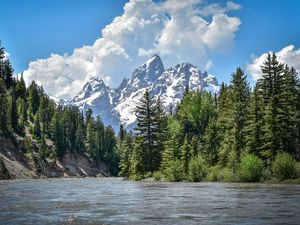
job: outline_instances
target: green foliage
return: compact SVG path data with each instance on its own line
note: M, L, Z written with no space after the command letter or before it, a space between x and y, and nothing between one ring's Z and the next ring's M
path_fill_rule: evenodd
M184 140L183 144L181 148L181 159L183 171L186 176L188 173L189 167L189 163L192 156L191 151L191 147L190 142L187 136L186 136Z
M161 177L160 172L170 181L178 181L188 178L195 181L202 180L204 172L197 172L205 169L206 165L210 166L208 179L212 181L238 181L237 176L244 181L256 181L261 177L268 180L271 175L271 162L273 161L273 175L279 179L288 179L296 176L295 159L300 160L300 84L296 70L278 62L275 54L269 54L262 67L262 76L251 93L247 78L243 71L239 68L234 72L229 86L223 83L219 93L214 96L205 91L191 91L188 86L184 89L183 98L177 106L174 115L172 103L170 107L170 115L166 115L160 98L155 99L147 89L136 108L137 121L136 134L128 134L122 126L117 139L112 127L105 127L100 117L94 118L91 110L82 113L77 107L58 106L49 99L42 88L37 85L34 81L26 88L23 76L14 78L12 65L4 56L4 48L0 46L0 135L11 136L19 136L25 139L24 154L55 158L62 158L66 153L77 154L88 156L91 162L97 164L103 162L107 164L111 174L123 176L138 180L150 176ZM266 169L261 173L262 161L266 165ZM241 158L247 152L252 154ZM199 159L196 155L200 155L204 158Z
M214 100L213 96L209 93L205 91L192 91L194 92L189 92L185 95L180 103L180 106L176 116L182 125L183 131L183 135L190 134L199 135L203 135L206 128L211 117L213 117L216 113L214 105Z
M10 179L11 177L11 176L7 168L6 167L6 166L2 157L0 159L0 180L3 179Z
M162 180L163 176L161 172L162 171L156 171L153 173L153 177L155 181L159 181Z
M63 158L66 153L85 155L89 156L92 163L98 164L102 162L106 163L112 175L117 175L119 160L117 145L117 140L114 131L110 126L105 127L100 118L93 118L91 109L86 112L86 119L83 114L77 107L62 106L58 106L48 98L42 87L40 87L33 81L27 89L22 74L19 80L13 77L13 70L9 62L4 56L4 48L0 46L0 135L13 136L23 136L25 140L25 148L24 153L39 157Z
M168 138L165 142L164 151L162 156L162 160L160 169L163 171L168 167L168 163L173 160L181 158L180 157L180 138L181 134L180 133L181 127L179 123L174 117L170 116L169 115L167 122L167 134Z
M300 177L300 162L297 162L296 165L296 175L299 179Z
M211 166L216 165L219 160L219 153L220 137L219 133L220 129L216 120L215 119L211 119L209 122L207 129L205 131L203 138L203 144L202 151L205 159L209 166L210 165Z
M181 162L178 160L174 160L170 161L167 168L165 169L164 174L165 177L167 181L175 182L182 181L184 178L184 174L182 169Z
M297 172L296 169L296 163L295 159L293 159L291 155L287 153L278 153L273 163L272 168L274 175L277 179L281 180L293 178L295 177Z
M249 115L247 123L246 130L245 130L247 135L246 138L246 148L248 152L253 153L259 156L261 155L260 149L262 145L262 141L263 131L262 129L263 125L263 108L262 99L259 95L258 85L256 85L252 94L251 95L249 110Z
M241 163L240 163L238 171L238 175L241 181L250 182L256 182L260 181L261 178L263 173L263 161L259 158L256 156L252 154L245 154L241 159Z
M248 82L247 77L242 70L238 67L232 75L231 83L231 87L232 109L232 114L231 116L233 120L233 127L234 131L233 133L233 137L235 141L234 150L236 152L236 156L239 161L240 155L245 149L246 143L245 133L246 123L248 119L248 113L249 109L248 108L250 100L250 87Z
M219 165L214 165L216 166L211 166L209 169L208 178L207 176L208 181L213 182L221 181L220 180L219 173L221 169Z
M119 145L118 149L119 148L120 161L119 166L120 171L119 172L119 176L129 177L130 176L130 172L132 155L133 143L133 139L132 134L128 134L125 132L123 132L123 138L118 141L120 141Z
M164 146L166 129L166 121L161 102L159 98L156 100L154 99L149 90L146 90L139 102L139 104L136 109L137 123L134 148L133 157L133 162L134 160L132 171L134 174L138 171L141 173L149 172L153 172L158 169L159 169L162 158L162 154L164 150Z
M204 160L201 156L202 155L197 155L199 156L195 156L190 160L189 165L188 172L188 176L189 180L195 182L199 182L206 178L206 177L208 173L208 169L206 164Z
M219 172L218 177L219 181L226 182L236 182L237 180L236 174L233 172L232 168L225 167L219 170Z

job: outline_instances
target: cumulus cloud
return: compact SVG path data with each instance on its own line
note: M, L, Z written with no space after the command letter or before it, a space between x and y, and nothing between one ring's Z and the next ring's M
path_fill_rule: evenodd
M202 0L187 0L183 1L173 0L160 1L144 0L132 0L125 4L123 15L117 17L103 29L101 37L95 41L93 45L75 49L71 55L62 55L52 54L49 58L36 60L30 63L28 68L24 73L24 77L27 83L34 80L48 92L59 98L72 99L90 77L95 76L101 78L109 85L116 87L124 76L129 76L134 69L154 53L158 53L167 67L186 61L190 62L202 68L209 69L213 64L210 57L211 53L226 51L234 45L234 36L241 22L238 18L226 15L227 11L240 9L240 5L229 0L224 7L218 4L204 5Z
M278 61L282 63L288 64L291 68L293 66L298 73L299 75L300 71L300 49L295 49L295 45L288 45L276 53ZM264 53L259 56L252 56L252 62L247 65L247 69L248 71L251 75L254 80L256 80L260 79L262 75L261 72L261 67L266 59L268 53Z
M221 6L220 4L216 3L211 4L207 6L199 8L198 11L199 12L201 16L209 16L217 14L223 14L229 11L236 10L237 10L241 9L241 5L238 4L231 1L228 1L226 5L227 6Z
M9 59L10 53L6 51L4 51L4 59Z

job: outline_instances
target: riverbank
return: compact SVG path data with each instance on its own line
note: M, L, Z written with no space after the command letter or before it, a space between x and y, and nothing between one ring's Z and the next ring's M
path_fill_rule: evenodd
M32 178L77 177L103 177L110 176L109 170L104 163L99 163L98 165L90 160L87 156L75 154L67 153L60 159L54 158L45 158L35 152L27 152L25 155L22 150L24 147L24 141L19 139L14 140L0 136L0 179L23 179Z

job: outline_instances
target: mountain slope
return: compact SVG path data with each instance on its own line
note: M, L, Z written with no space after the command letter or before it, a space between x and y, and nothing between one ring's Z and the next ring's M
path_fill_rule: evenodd
M119 124L123 124L127 129L131 129L135 124L136 119L135 112L135 108L139 100L146 89L149 89L155 97L160 96L165 108L175 107L182 97L185 89L188 86L190 90L200 89L209 91L216 94L219 90L219 86L216 78L206 72L202 72L195 66L189 63L183 63L165 70L163 63L158 55L156 53L155 55L139 67L134 70L130 79L124 79L117 89L112 89L105 85L103 81L97 78L91 78L89 82L85 84L82 91L69 103L77 106L83 110L92 109L94 116L100 116L106 125L111 125L117 131L119 127Z

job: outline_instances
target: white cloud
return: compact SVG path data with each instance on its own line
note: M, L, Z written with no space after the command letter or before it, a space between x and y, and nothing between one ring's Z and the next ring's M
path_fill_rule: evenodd
M116 87L124 76L129 76L134 69L154 53L158 53L167 67L186 61L196 64L201 68L210 68L213 64L210 58L211 53L226 51L234 45L234 36L240 24L240 19L226 15L227 11L240 9L240 5L228 1L225 7L218 4L203 5L202 0L188 0L184 1L172 0L157 2L150 0L132 0L124 5L124 14L116 18L102 30L102 37L96 40L93 45L75 49L71 55L62 55L52 54L48 59L39 59L30 63L28 68L24 73L24 77L27 83L34 80L48 92L57 97L69 99L73 98L92 75L103 79L110 85Z
M8 59L10 55L10 53L6 51L4 51L4 59Z
M288 64L291 68L293 66L298 73L300 73L300 49L295 49L294 45L288 45L276 53L278 61L282 63ZM261 67L266 58L268 53L264 53L259 56L252 56L252 62L247 65L247 69L249 73L250 73L254 80L258 80L261 76Z
M209 16L219 14L223 14L229 11L236 10L242 9L240 8L242 7L238 4L231 1L228 1L226 5L227 6L221 6L220 4L216 3L211 4L207 6L199 8L198 11L201 16Z
M204 70L208 71L208 70L214 66L213 62L210 60L206 63L206 64L204 68Z

